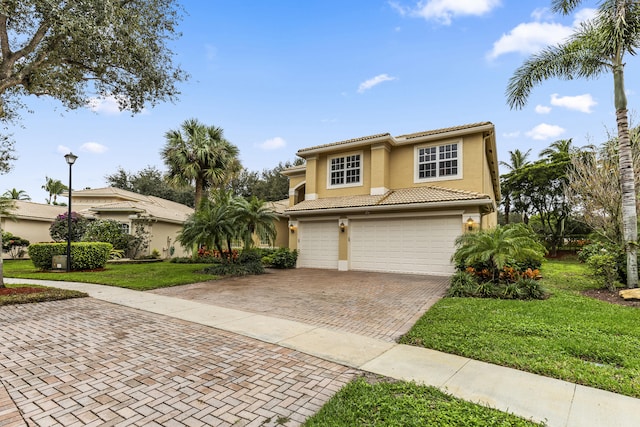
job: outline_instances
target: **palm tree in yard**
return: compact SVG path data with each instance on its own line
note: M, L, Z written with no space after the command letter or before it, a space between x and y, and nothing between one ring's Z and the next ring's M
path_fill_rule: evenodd
M46 177L46 182L41 188L48 192L49 198L46 200L47 204L52 204L57 205L57 196L68 190L68 187L62 183L62 181L52 178Z
M239 149L224 138L222 128L204 125L196 119L189 119L181 124L181 129L168 131L165 135L166 143L161 152L164 161L169 170L168 175L170 182L177 186L195 184L195 206L199 207L205 191L211 187L222 187L241 168L238 159Z
M0 197L0 226L1 224L1 220L3 216L11 216L11 210L14 205L14 201L11 199L3 197ZM2 227L0 227L0 288L5 288L4 282L3 271L2 246L3 246L2 237Z
M614 101L617 121L620 180L622 191L622 214L624 241L627 258L627 287L632 288L638 286L637 251L637 218L634 170L629 133L627 102L624 85L624 54L635 55L635 50L640 44L640 3L636 0L602 0L594 19L581 25L579 29L565 42L556 46L551 46L532 56L519 67L509 81L506 96L510 108L524 108L532 88L543 81L553 78L571 79L580 77L590 79L610 72L613 76ZM567 14L574 10L582 1L578 0L553 0L553 7L555 11Z
M523 153L521 150L517 149L513 151L509 151L510 158L510 162L500 161L500 165L506 167L511 173L518 170L529 163L528 158L530 154L531 150L530 149ZM509 218L511 211L511 205L512 201L510 192L508 191L507 186L503 186L502 192L504 197L504 202L503 200L504 207L505 223L509 225Z
M239 197L235 199L234 206L236 221L242 239L244 243L244 249L250 249L253 245L253 236L255 235L261 240L267 240L272 243L276 236L276 230L274 221L278 220L274 212L266 206L266 202L253 196L249 200Z
M540 152L539 157L546 158L551 161L564 159L568 159L573 149L572 144L572 139L561 139L563 140L558 140L552 143L546 148Z
M31 200L30 196L23 190L17 190L16 188L12 188L14 189L8 190L4 193L2 197L5 197L14 200Z

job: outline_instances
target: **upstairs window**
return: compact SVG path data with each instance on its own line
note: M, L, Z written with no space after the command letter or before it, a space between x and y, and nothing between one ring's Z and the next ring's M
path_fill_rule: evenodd
M354 154L340 157L334 157L329 159L329 187L336 187L361 185L361 154Z
M416 148L416 181L440 180L445 179L457 179L461 178L461 154L460 150L461 144L457 142L442 145L422 146Z

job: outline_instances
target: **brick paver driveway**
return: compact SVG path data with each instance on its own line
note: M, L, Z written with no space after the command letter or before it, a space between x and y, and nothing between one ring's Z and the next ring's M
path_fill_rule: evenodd
M302 322L318 326L333 328L389 341L397 340L429 307L443 296L448 285L448 277L413 275L313 269L292 269L288 270L269 270L268 274L225 279L155 290L150 292L171 296Z
M114 425L163 426L295 426L314 413L339 389L358 373L351 369L288 349L200 325L123 307L88 298L81 299L0 307L0 426L109 426Z

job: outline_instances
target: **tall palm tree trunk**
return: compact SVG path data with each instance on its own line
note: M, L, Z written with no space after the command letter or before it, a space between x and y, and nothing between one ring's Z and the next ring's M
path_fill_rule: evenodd
M614 98L618 131L620 181L622 193L622 215L624 240L627 257L627 288L634 288L638 286L637 249L638 244L636 200L634 169L628 123L627 99L624 90L624 77L623 64L619 64L613 68L614 84Z

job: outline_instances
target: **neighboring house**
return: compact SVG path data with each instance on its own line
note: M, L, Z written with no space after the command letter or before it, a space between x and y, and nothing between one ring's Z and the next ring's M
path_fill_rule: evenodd
M446 275L455 271L450 261L456 238L467 230L494 227L497 223L496 205L500 195L494 124L484 122L399 136L384 133L302 149L296 154L306 160L306 165L292 167L282 172L290 179L290 206L285 212L289 217L289 247L299 249L298 267Z
M163 258L188 255L188 251L176 242L177 235L188 216L193 213L193 209L181 204L153 196L147 196L116 188L100 188L72 191L71 209L89 219L113 219L119 221L126 232L134 235L138 227L142 227L148 232L149 242L145 255L157 250ZM3 230L26 239L32 243L51 240L49 233L49 227L57 215L67 212L69 207L47 205L21 201L16 201L16 208L14 214L16 221L6 218L2 218ZM68 193L62 194L68 197Z
M278 219L274 223L276 230L276 238L272 245L267 242L260 242L260 247L267 247L272 246L278 248L284 247L285 248L289 246L289 231L288 216L285 212L289 205L289 198L277 201L267 202L267 206L273 211Z

